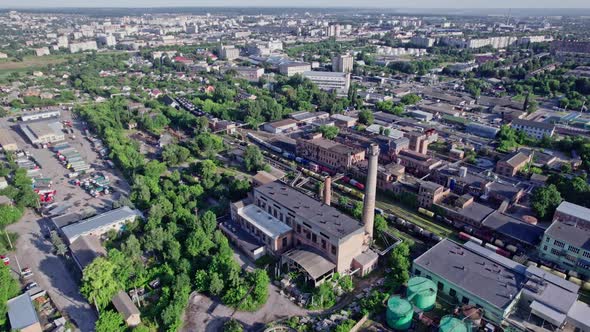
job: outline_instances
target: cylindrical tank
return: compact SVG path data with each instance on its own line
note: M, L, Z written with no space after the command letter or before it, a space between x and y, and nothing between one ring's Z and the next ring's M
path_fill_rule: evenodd
M439 328L439 332L468 332L468 330L466 324L461 320L452 316L447 315L443 317L440 322Z
M413 277L408 281L407 292L407 299L411 301L415 306L424 311L429 311L434 307L436 300L437 293L437 289L436 285L432 280L422 277Z
M388 301L386 314L387 324L392 328L398 330L407 330L411 326L413 314L413 307L410 302L397 296L392 296Z

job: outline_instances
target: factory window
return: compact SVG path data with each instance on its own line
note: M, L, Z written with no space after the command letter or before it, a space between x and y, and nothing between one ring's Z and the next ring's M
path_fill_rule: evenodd
M554 243L555 246L562 248L564 248L565 244L564 242L557 240L555 240Z
M421 275L421 271L418 269L416 269L414 273L416 276L420 276Z
M282 240L282 247L286 247L288 244L288 238L286 237L285 236Z
M443 283L439 281L437 284L437 286L438 290L443 291L444 289L444 285Z
M581 251L580 250L579 248L573 246L569 246L568 249L570 251L577 254Z
M331 248L331 253L334 255L336 255L336 246L332 245Z
M550 240L549 236L548 238L547 236L545 239L546 242L549 242Z
M451 288L449 291L449 295L452 297L455 297L456 295L456 290L455 290Z
M543 246L543 251L547 251L547 246L545 246L547 245Z
M463 295L462 302L464 304L468 304L469 302L469 298L468 298L464 296Z
M315 243L317 243L317 235L316 234L312 234L312 241Z
M326 249L326 241L323 239L321 239L321 247L324 249Z
M301 225L297 224L297 232L300 233L301 233Z
M562 255L561 254L560 251L554 248L551 249L551 254L558 256Z
M590 252L586 251L583 252L583 257L588 258L590 258Z

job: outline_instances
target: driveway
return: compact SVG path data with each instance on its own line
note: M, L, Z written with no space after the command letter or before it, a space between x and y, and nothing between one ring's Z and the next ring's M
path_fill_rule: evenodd
M46 227L44 219L39 219L33 211L27 211L24 217L18 223L8 226L6 230L19 234L19 238L15 244L16 250L21 267L28 266L33 272L35 276L27 282L36 281L42 289L46 290L58 309L72 320L78 326L81 331L93 331L97 317L89 304L79 292L79 284L72 271L73 266L69 266L63 258L57 256L52 253L53 247L49 240L43 237L41 229ZM11 268L18 274L14 252L11 256Z

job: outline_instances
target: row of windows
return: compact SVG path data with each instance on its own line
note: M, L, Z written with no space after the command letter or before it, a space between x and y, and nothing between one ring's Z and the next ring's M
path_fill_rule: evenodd
M457 292L454 288L449 288L449 295L454 298L457 298ZM437 289L442 292L444 292L444 285L441 281L437 281ZM461 300L460 298L462 304L469 304L470 300L467 296L462 296ZM417 269L416 268L415 273L416 277L421 275L421 271ZM424 276L428 279L432 280L432 277L429 275ZM475 304L477 308L482 308L480 304Z

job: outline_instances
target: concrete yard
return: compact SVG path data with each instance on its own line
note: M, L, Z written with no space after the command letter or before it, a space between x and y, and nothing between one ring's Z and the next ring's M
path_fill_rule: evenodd
M79 278L80 274L76 269L74 263L53 254L53 246L48 238L50 230L50 222L48 218L41 217L32 210L28 210L24 216L19 222L7 227L7 231L17 233L19 237L17 243L13 244L16 248L16 252L9 255L11 259L11 269L18 274L15 253L22 267L29 267L35 275L26 281L28 282L36 281L40 287L46 290L60 311L65 315L71 318L81 331L92 331L97 317L94 310L79 292ZM74 122L74 139L66 135L66 142L75 147L84 158L92 167L108 176L114 190L112 194L94 198L79 187L69 184L66 174L70 173L58 160L53 152L48 149L35 149L19 131L13 131L12 135L18 144L19 149L29 151L31 155L41 167L42 176L53 179L52 189L57 190L54 201L58 204L67 203L72 205L69 212L75 212L87 209L95 210L100 213L111 209L112 204L121 194L127 195L130 189L123 177L116 170L105 167L103 162L92 149L90 142L82 136L83 123ZM12 124L3 119L0 122L0 130L10 130ZM64 112L60 120L67 120L71 119L68 112Z

